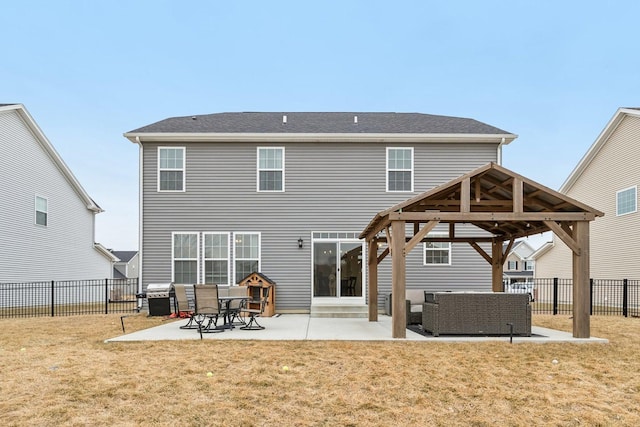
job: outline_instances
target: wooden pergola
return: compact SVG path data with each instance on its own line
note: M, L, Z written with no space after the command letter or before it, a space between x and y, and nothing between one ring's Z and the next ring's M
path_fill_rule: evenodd
M553 232L573 251L573 336L577 338L590 338L589 249L589 222L604 214L597 210L537 183L494 163L490 163L449 182L378 213L359 236L368 243L369 311L369 321L378 321L378 265L387 255L391 255L392 265L392 337L397 338L406 338L406 255L422 241L468 243L492 266L492 291L502 292L503 265L516 239L549 231ZM477 235L460 237L456 236L456 224L473 224L477 230ZM448 223L448 236L428 238L428 233L441 223ZM491 243L491 255L481 247L480 243ZM379 253L379 244L386 247Z

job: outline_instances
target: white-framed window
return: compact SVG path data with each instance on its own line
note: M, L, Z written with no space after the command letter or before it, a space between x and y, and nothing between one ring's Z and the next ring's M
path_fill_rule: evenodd
M35 225L48 226L48 199L39 196L35 196Z
M526 260L525 262L524 260L524 267L525 271L533 271L534 269L534 261L530 260Z
M284 147L257 147L257 191L262 192L285 192L285 151Z
M633 186L616 192L616 215L619 216L631 213L637 212L637 186Z
M422 245L424 246L423 255L423 265L451 265L451 242L426 242ZM432 237L447 237L444 235L430 235Z
M231 285L230 280L230 233L213 233L208 232L203 233L204 247L204 283L214 283L220 285Z
M175 192L185 192L185 147L158 147L158 191Z
M238 282L251 273L260 271L261 239L261 234L258 232L236 232L234 235L234 265L235 279L234 284Z
M397 148L387 147L386 154L387 159L386 163L387 167L386 176L386 186L388 192L414 192L413 167L413 147Z
M172 232L172 277L174 283L193 284L199 283L198 271L199 269L199 233L195 232Z
M518 261L507 261L507 270L513 271L518 269Z

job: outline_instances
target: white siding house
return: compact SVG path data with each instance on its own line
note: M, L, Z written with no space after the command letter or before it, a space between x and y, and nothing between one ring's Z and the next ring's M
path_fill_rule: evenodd
M560 192L579 200L605 213L605 216L592 223L590 240L591 264L591 277L595 279L640 279L640 213L638 209L638 188L640 184L640 109L620 107L561 187ZM536 257L535 278L571 278L571 252L561 240L554 236L552 243Z
M0 283L63 280L79 280L111 278L114 258L107 249L94 242L95 215L103 211L88 195L22 104L0 104L0 183L0 258Z

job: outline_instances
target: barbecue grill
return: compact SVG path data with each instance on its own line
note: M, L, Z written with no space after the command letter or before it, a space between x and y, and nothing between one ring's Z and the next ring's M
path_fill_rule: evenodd
M149 316L163 316L171 314L171 309L170 298L175 298L175 291L172 283L153 283L148 285L146 291L146 297L148 302L149 312Z

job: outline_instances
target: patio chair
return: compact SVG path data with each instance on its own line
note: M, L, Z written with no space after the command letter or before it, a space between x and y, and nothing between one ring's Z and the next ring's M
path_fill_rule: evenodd
M259 308L251 308L251 305L247 306L246 304L241 310L241 313L246 316L247 315L250 317L249 322L244 326L240 327L240 329L245 330L262 330L266 328L259 324L256 318L262 315L266 306L268 303L269 287L267 287L262 289L263 296L257 301L251 301L250 304L259 304Z
M198 330L201 338L203 333L223 332L223 329L217 329L217 323L219 316L223 314L218 297L218 286L215 284L196 284L194 287L194 292L195 308L193 317L198 326ZM205 321L208 323L203 327Z
M244 307L246 300L239 300L231 300L229 304L227 316L231 325L247 325L244 319L241 315L241 309ZM248 297L248 286L233 286L229 288L229 297Z
M194 320L194 315L195 307L194 300L188 297L185 284L174 284L174 288L176 301L178 309L178 313L180 316L184 312L188 317L188 322L184 325L180 326L181 329L197 329L198 327Z

